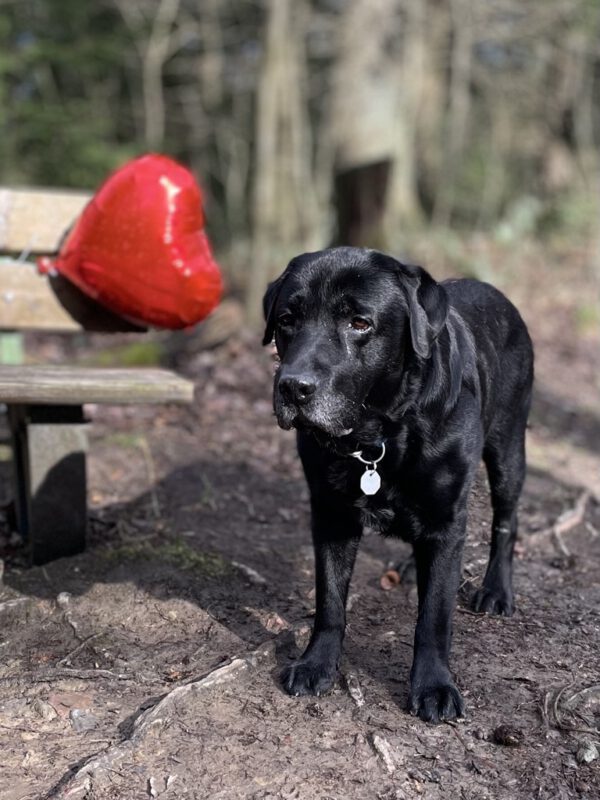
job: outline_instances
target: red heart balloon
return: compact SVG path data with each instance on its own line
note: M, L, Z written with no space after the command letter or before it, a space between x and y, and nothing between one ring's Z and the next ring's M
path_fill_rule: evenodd
M116 313L137 323L173 329L191 326L204 318L218 305L222 292L222 280L204 230L204 218L200 188L188 170L168 157L150 154L129 162L110 176L85 208L54 259L40 257L38 264L41 273L55 269L90 296Z

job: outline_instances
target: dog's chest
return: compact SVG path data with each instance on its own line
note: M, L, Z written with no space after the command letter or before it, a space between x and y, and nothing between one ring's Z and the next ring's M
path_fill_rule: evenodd
M413 511L410 498L404 497L400 487L382 486L376 495L366 495L360 492L353 504L359 510L363 526L370 528L388 536L397 536L409 541L414 538L420 528L418 517Z
M349 502L359 511L362 524L387 536L399 537L407 541L412 541L426 531L443 528L451 511L462 480L458 473L451 481L443 480L440 471L431 468L419 469L414 463L410 466L384 464L377 470L382 482L376 494L368 495L361 490L361 479L368 468L342 459L331 466L329 478L333 486L344 494Z
M397 472L393 476L387 475L385 471L377 470L379 481L367 475L372 468L344 461L339 461L331 466L329 476L331 483L338 491L342 491L347 498L359 511L363 525L386 535L399 536L406 539L412 539L415 517L411 510L413 503L407 492L402 489L402 474ZM374 494L365 494L363 487L371 490L381 482Z

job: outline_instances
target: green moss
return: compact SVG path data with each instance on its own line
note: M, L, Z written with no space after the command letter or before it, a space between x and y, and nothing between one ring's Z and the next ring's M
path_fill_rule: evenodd
M580 304L576 309L575 314L577 330L581 334L591 333L598 330L600 326L600 305L597 303Z
M179 539L166 543L159 548L159 552L163 558L173 565L183 569L202 572L202 573L212 575L221 575L227 572L228 568L227 564L218 554L199 551L191 548L184 540Z
M127 449L131 449L138 448L142 446L141 442L142 438L140 434L124 432L115 432L102 438L102 441L106 443Z
M113 367L130 367L155 366L161 363L163 352L162 345L158 342L150 340L135 342L117 347L112 347L98 351L86 359L86 363L92 366Z
M131 542L109 550L102 551L101 557L110 564L120 563L128 561L156 561L169 564L179 569L214 577L226 574L229 569L228 564L220 555L194 549L184 539L178 538L154 546L147 542Z

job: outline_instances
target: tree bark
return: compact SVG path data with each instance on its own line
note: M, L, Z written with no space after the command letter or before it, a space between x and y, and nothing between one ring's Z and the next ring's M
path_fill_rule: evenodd
M255 150L253 208L252 256L246 295L246 309L249 321L256 324L262 318L261 299L269 279L282 270L287 261L315 237L311 229L315 217L316 203L312 181L312 162L309 119L304 95L305 59L303 47L306 9L303 0L269 0L263 60L259 77L255 125Z
M456 183L460 173L462 156L467 132L471 98L470 94L474 25L471 0L449 0L452 25L452 43L450 73L449 102L447 128L448 133L445 143L442 173L439 177L438 190L435 201L433 220L436 225L446 227L450 224L455 203Z

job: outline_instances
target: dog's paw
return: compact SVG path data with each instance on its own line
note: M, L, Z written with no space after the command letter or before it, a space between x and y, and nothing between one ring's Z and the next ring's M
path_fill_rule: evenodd
M314 661L302 659L293 663L284 669L281 674L281 679L283 687L287 693L294 696L309 695L321 696L331 690L335 681L337 670L329 665Z
M464 717L465 707L461 694L453 683L449 682L445 684L441 684L430 686L424 686L417 689L411 689L409 697L408 708L409 712L424 721L436 723L452 720L458 717Z
M501 615L509 617L512 616L515 610L514 597L511 589L507 589L502 587L489 587L483 586L475 592L471 602L472 609L477 612Z

